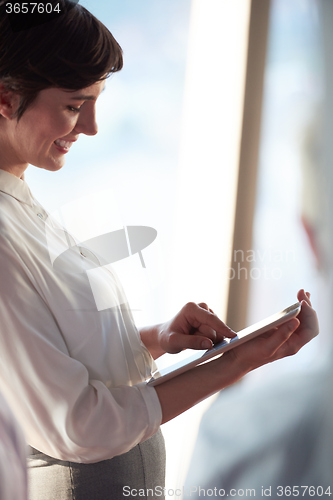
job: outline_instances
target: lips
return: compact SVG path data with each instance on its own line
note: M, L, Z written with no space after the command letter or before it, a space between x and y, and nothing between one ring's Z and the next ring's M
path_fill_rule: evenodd
M60 139L53 142L59 147L64 149L68 149L72 146L73 142L61 140Z

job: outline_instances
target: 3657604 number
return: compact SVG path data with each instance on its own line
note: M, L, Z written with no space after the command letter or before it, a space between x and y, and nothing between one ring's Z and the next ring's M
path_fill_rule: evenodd
M44 14L50 14L55 12L59 14L61 13L61 8L59 3L55 4L50 3L34 2L25 2L21 3L13 2L8 2L4 5L6 5L6 14L31 14L35 13Z
M326 487L320 486L279 486L277 488L277 496L280 497L298 497L296 496L303 497L316 497L330 496L332 495L330 486Z

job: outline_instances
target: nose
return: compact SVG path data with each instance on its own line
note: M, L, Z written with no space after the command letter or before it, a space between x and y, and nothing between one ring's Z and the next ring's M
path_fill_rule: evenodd
M81 112L80 114L74 130L76 133L80 134L80 133L91 136L98 134L98 126L96 120L96 115L94 107L91 109L87 109Z

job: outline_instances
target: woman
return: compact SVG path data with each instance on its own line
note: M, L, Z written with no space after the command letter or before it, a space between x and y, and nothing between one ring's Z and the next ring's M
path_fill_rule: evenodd
M4 3L0 8L0 281L0 386L20 421L31 449L29 464L31 499L122 499L125 487L150 494L164 484L164 449L159 426L215 392L231 384L256 367L294 353L318 333L318 324L307 294L302 290L297 295L303 307L299 319L293 319L279 329L234 350L220 358L153 388L144 384L154 366L153 358L187 348L202 349L211 347L218 340L236 335L205 305L189 303L168 323L136 330L120 284L110 271L100 267L97 279L103 290L107 288L112 307L104 311L97 311L87 272L100 258L84 247L76 252L75 240L58 225L36 201L22 178L29 164L52 171L63 168L66 153L81 134L96 135L95 104L104 87L106 76L122 68L122 51L108 30L83 7L61 0L62 15L46 23L20 30L13 30Z

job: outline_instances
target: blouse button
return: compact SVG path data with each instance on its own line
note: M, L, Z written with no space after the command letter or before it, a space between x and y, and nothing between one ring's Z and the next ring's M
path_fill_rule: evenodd
M38 213L37 216L41 219L45 218L43 216L43 214L39 213Z

